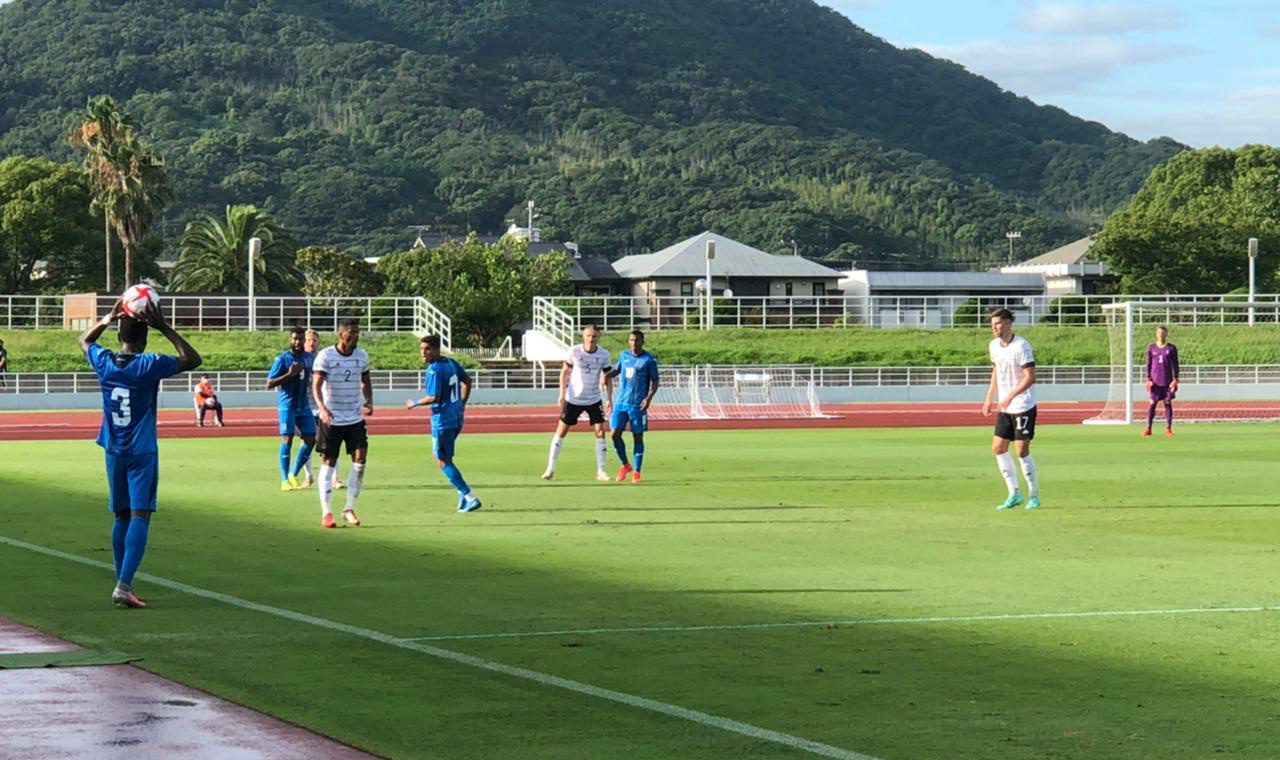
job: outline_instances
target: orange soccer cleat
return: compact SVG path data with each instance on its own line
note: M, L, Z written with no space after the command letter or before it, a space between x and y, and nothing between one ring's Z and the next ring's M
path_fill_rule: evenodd
M334 518L331 513L327 513L323 515L322 522L322 528L336 528L336 523Z
M130 590L125 590L118 588L112 592L112 601L115 606L123 608L142 609L147 607L146 603Z
M1164 432L1165 437L1172 438L1174 435L1172 428L1166 428L1165 433Z
M641 482L642 479L640 471L636 470L631 473L632 477L632 482L637 484Z
M1149 437L1153 434L1152 433L1150 428L1145 428L1141 433L1141 437Z
M632 472L632 467L628 464L624 464L619 468L616 479L617 482L624 482L627 478L628 473Z

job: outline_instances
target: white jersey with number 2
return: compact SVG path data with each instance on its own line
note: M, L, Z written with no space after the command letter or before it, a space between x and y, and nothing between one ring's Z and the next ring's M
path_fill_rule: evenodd
M1015 336L1008 345L1002 345L1000 338L993 339L989 346L990 359L995 369L997 381L997 403L1008 396L1022 381L1024 367L1035 363L1032 348L1028 341L1020 336ZM1010 414L1018 414L1036 407L1035 386L1033 385L1011 400L1004 412Z
M572 404L584 406L601 402L600 374L611 366L609 351L598 346L594 352L588 352L582 345L576 345L571 350L567 362L572 367L565 400Z
M349 356L341 354L334 345L320 351L314 363L313 371L327 373L322 388L325 405L329 409L334 426L356 424L363 420L362 408L364 400L361 384L361 375L369 370L369 358L364 349L356 347Z

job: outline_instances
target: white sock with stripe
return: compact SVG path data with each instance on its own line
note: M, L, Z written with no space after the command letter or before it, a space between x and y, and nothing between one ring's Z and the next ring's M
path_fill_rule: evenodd
M1038 496L1038 482L1036 466L1032 456L1028 454L1020 459L1021 468L1028 485L1028 492L1029 496Z
M1009 495L1014 495L1018 490L1018 483L1017 476L1012 454L1006 451L1005 453L996 455L996 460L1001 474L1007 486Z
M547 472L553 472L554 470L564 442L564 438L554 435L550 447L549 457L547 467Z
M322 464L320 468L320 478L318 484L318 489L322 511L322 516L332 514L331 505L333 473L333 468L327 464Z
M345 509L349 510L353 510L357 498L361 492L364 472L366 467L365 463L353 463L347 482L348 490Z

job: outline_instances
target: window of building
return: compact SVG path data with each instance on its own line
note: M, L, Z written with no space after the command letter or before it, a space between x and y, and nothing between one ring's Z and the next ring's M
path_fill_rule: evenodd
M680 296L693 296L693 283L687 282L682 282L680 286Z
M793 282L785 282L785 296L789 297L793 296Z
M812 291L814 296L826 296L825 283L819 282L814 282L812 286Z

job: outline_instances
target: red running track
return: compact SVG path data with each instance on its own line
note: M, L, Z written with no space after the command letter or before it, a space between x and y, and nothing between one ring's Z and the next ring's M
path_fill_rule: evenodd
M651 430L922 427L991 426L993 421L981 415L980 405L967 403L881 403L828 405L825 410L834 417L818 419L652 420ZM72 412L0 412L0 440L93 440L101 423L101 411L76 411ZM227 427L197 427L190 411L172 410L160 412L157 430L161 438L248 436L276 436L277 429L274 409L226 410ZM472 433L550 432L556 426L556 407L474 406L466 412L466 431ZM371 434L429 434L429 414L424 410L412 412L399 408L379 408L368 421ZM1039 405L1039 424L1077 424L1099 413L1101 403L1056 403Z

